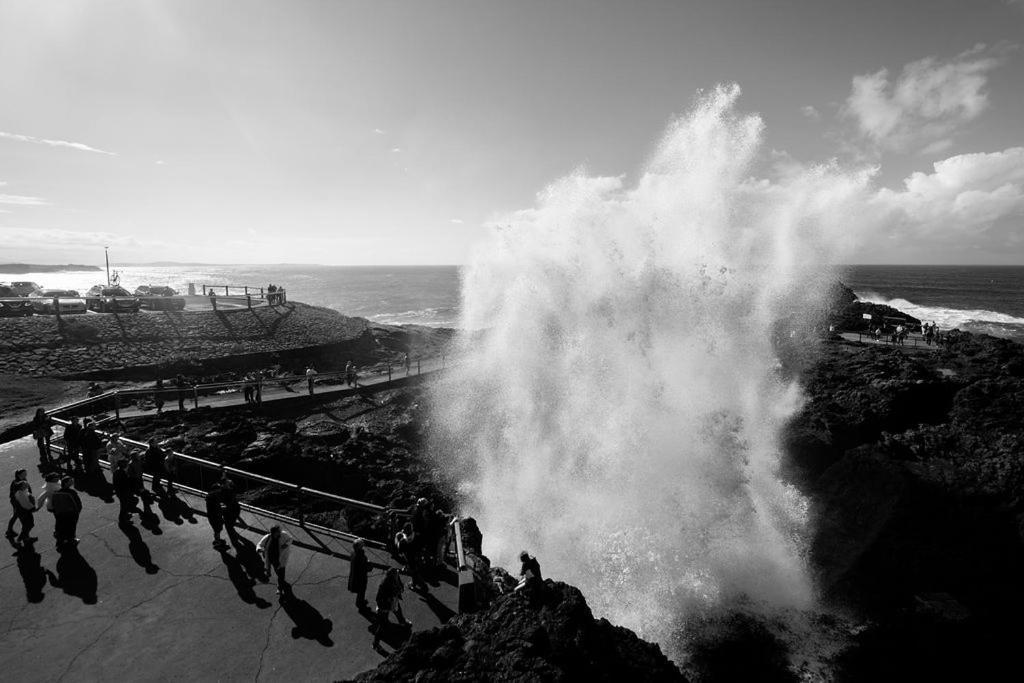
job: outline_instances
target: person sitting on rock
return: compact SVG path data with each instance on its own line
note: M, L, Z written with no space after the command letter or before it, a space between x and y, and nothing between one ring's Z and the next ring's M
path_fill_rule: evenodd
M539 564L536 558L529 555L524 549L519 556L521 563L520 581L514 590L518 591L524 589L535 589L539 588L543 585L543 581Z

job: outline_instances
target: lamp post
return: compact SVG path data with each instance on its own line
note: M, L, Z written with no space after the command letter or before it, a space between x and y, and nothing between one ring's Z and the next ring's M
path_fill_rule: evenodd
M108 246L105 246L105 256L106 272L107 286L110 287L110 276Z

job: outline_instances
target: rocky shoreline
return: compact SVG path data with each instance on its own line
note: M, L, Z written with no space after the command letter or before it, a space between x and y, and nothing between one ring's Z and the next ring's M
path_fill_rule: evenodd
M864 315L899 317L899 311L856 301L852 293L839 287L828 317L835 333L819 331L816 340L794 348L780 337L783 371L801 379L806 402L785 430L785 476L810 498L814 519L809 558L820 594L819 606L808 614L767 616L751 605L728 605L695 619L680 670L693 680L877 680L976 678L1007 662L1021 630L1018 617L1024 598L1024 345L980 335L951 335L942 346L903 347L846 341L838 333L865 329ZM424 456L429 391L413 386L348 397L314 407L206 409L125 420L129 435L154 435L187 453L391 507L406 507L421 494L453 506L453 493ZM682 676L659 649L591 615L581 594L571 587L552 582L549 602L531 603L503 594L479 614L459 616L446 626L419 635L362 680L478 680L483 678L572 680L584 675L602 680L682 680ZM423 334L439 349L450 337L368 324L353 325L343 343L363 344L366 359L396 358L412 336ZM365 535L382 534L384 520L325 508L304 511L308 520ZM268 491L247 491L248 501L293 515L292 502ZM298 362L306 347L294 347L286 362Z

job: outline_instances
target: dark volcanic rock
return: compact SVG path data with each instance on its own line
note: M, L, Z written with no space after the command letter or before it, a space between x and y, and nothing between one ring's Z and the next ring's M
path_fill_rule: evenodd
M520 592L500 596L486 611L457 617L444 626L413 635L408 642L374 670L360 675L356 680L362 682L414 680L424 682L531 681L685 681L684 677L656 645L643 641L627 629L615 626L603 619L595 619L580 590L563 583L548 581L543 597L529 598Z

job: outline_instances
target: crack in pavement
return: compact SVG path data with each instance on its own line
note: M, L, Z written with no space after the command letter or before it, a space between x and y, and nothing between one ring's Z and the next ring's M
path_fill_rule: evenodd
M258 667L255 675L253 679L254 683L258 683L259 679L261 675L265 656L270 646L272 626L277 616L284 606L279 599L278 605L271 617L268 623L266 634L266 639L263 647L260 652ZM306 564L302 571L298 574L293 585L298 585L298 583L311 565L315 554L309 552Z

